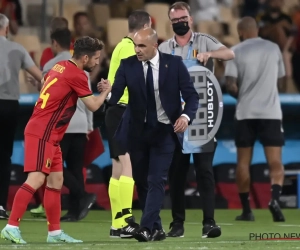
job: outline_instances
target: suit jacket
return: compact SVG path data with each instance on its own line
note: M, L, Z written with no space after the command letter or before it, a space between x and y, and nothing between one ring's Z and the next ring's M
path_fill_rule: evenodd
M118 141L126 146L128 138L139 137L143 131L146 114L147 100L146 85L142 62L138 60L136 56L132 56L122 60L116 74L111 93L110 104L116 104L123 94L125 87L128 87L129 98L129 102L118 129L116 132L115 137ZM182 114L186 114L190 119L190 125L195 117L198 106L199 97L191 80L189 72L183 63L181 57L158 52L160 57L159 64L159 94L162 106L172 125L174 125L176 121ZM182 146L183 138L183 133L177 135L180 143ZM184 110L182 109L181 98L181 94L185 102Z

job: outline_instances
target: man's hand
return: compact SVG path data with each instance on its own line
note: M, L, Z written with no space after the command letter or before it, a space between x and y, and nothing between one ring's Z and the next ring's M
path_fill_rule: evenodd
M200 53L197 55L197 59L205 66L209 58L211 57L211 53L209 52L203 52L205 53Z
M188 119L186 117L182 116L180 117L176 120L176 121L174 125L174 132L177 133L181 133L185 132L186 128L187 130L188 124Z
M35 78L30 75L25 76L27 77L27 82L29 82L32 86L36 87L38 91L40 91L42 87L42 86L41 82L37 81Z
M91 131L89 130L86 135L87 140L91 139L89 138L90 134L94 131Z
M109 80L100 79L102 80L97 84L97 88L99 92L103 92L108 93L111 91L111 85Z

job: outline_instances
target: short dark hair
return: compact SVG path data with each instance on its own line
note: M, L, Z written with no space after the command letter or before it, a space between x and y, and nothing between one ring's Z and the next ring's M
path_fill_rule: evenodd
M170 18L170 13L172 9L177 10L187 10L190 16L191 14L191 10L189 4L185 3L186 2L178 1L180 2L176 2L170 6L168 11L168 15Z
M70 49L71 39L71 33L69 29L58 29L55 31L50 35L51 39L51 40L55 40L60 46L61 48L66 49Z
M97 51L102 50L104 46L103 42L96 38L92 38L88 36L84 36L84 37L77 39L74 44L74 51L73 56L75 59L79 59L81 56L88 55L88 57L92 57L96 52Z
M80 17L87 17L85 18L89 19L88 14L85 12L76 12L73 17L73 20L74 24L77 22Z
M139 30L143 28L146 23L147 25L150 21L150 14L143 10L135 10L129 15L128 20L128 26L129 32L131 32Z
M51 32L53 32L58 29L63 29L68 28L68 20L66 18L62 17L56 17L52 19L50 25Z

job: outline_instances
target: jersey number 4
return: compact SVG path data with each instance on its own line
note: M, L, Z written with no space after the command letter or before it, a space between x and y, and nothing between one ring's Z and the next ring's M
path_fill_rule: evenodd
M50 96L50 95L47 91L53 84L57 82L57 80L59 79L55 78L54 79L50 81L49 77L50 77L49 75L44 83L44 86L41 91L41 93L39 97L41 99L42 99L41 109L44 109L46 106L48 100Z

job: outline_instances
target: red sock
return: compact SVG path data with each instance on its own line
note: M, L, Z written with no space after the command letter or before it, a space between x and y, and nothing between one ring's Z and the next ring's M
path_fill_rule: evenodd
M60 226L61 206L61 190L56 189L46 186L45 190L44 199L44 206L48 222L48 229L49 233L51 231L60 230Z
M41 199L41 203L43 206L44 208L44 197L46 185L46 179L44 183L42 186L41 186L38 192L39 192L39 196Z
M8 224L14 226L19 226L21 218L27 209L27 207L34 194L36 190L34 189L29 185L25 183L18 189L18 190L14 198L14 200L11 213L9 219Z

